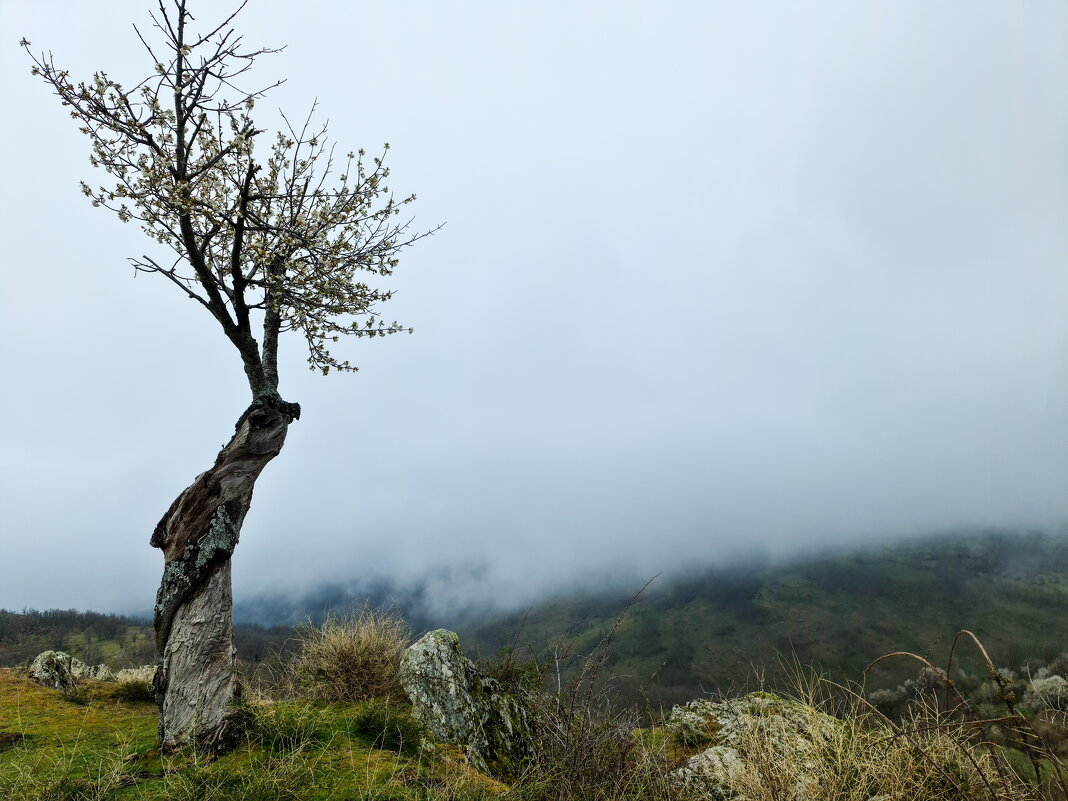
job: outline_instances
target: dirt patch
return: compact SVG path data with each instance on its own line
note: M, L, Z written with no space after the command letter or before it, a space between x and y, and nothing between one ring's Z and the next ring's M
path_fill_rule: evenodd
M0 752L1 752L16 745L26 739L26 735L19 733L10 733L0 732Z

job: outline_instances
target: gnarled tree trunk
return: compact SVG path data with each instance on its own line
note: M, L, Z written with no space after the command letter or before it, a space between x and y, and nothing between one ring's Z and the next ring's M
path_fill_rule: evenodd
M238 732L233 703L240 693L232 631L231 557L252 498L254 483L265 465L281 451L289 424L299 415L299 406L270 398L257 400L239 419L234 436L220 452L212 468L200 475L177 497L154 530L150 545L163 549L165 564L155 608L155 627L158 664L153 686L160 711L159 732L163 749L169 751L193 743L212 751L223 750Z

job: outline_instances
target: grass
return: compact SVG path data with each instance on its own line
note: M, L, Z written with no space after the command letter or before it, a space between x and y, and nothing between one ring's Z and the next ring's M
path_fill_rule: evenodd
M249 703L251 725L247 739L239 748L219 758L206 758L191 751L164 758L156 752L156 713L153 705L94 696L84 705L70 704L58 692L37 687L10 670L0 670L0 744L4 732L24 735L20 741L0 748L0 798L33 801L282 801L297 799L304 801L482 801L497 797L502 786L465 768L456 754L444 749L432 756L419 750L414 724L402 709L382 700L351 703L255 700Z
M143 702L123 702L102 697L79 704L73 703L58 692L38 687L8 669L0 669L0 735L17 735L20 740L11 747L0 750L0 798L51 799L103 798L139 769L138 755L150 755L156 744L156 709L154 704Z
M730 744L740 761L730 780L733 791L751 801L942 801L1036 801L1065 798L1051 778L1062 762L1045 764L1043 788L1030 778L1031 763L1019 752L983 745L980 728L932 702L915 706L907 720L892 724L854 690L813 678L800 682L792 700L757 693L767 715L757 712L727 740L724 726L712 725L705 736L682 736L662 727L641 727L637 708L619 708L611 703L611 686L596 681L600 662L590 660L578 679L547 692L535 691L529 671L507 654L499 673L515 677L513 688L524 694L533 736L530 761L505 784L473 771L452 746L425 747L425 735L401 703L388 697L356 702L326 702L309 699L274 700L253 695L244 702L249 734L238 749L213 759L190 751L163 758L156 752L155 707L89 688L85 705L72 704L58 692L33 686L19 673L0 669L0 797L30 801L608 801L694 801L720 797L701 784L682 786L672 773L690 757L711 745ZM798 724L774 715L786 707L813 721L807 747L783 748L783 742L796 742Z

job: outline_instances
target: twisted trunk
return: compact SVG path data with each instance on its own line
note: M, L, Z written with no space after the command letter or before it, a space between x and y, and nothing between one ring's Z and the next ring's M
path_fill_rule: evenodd
M239 730L232 703L239 695L236 652L233 644L230 558L237 543L244 518L250 506L255 482L265 465L281 451L289 424L299 416L299 405L283 403L276 396L257 399L239 419L232 439L219 453L212 468L200 475L177 497L154 530L150 544L163 550L165 563L155 608L155 627L158 664L153 686L160 711L159 732L163 749L169 751L193 743L214 752L225 749Z

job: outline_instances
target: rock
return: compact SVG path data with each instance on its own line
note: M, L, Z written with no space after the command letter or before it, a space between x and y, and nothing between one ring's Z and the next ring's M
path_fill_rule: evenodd
M64 652L48 650L41 653L34 659L29 668L29 676L31 680L42 686L67 692L71 692L76 688L78 680L87 676L91 669L81 661Z
M114 679L120 682L140 681L147 682L150 686L153 682L157 666L155 665L144 665L139 667L121 669L114 674Z
M665 726L674 740L686 745L710 745L687 761L675 774L678 780L687 787L698 789L709 799L742 799L743 778L750 769L748 755L765 762L770 758L777 764L792 767L793 785L785 788L783 801L803 801L815 795L815 771L819 748L830 741L841 725L836 719L802 703L786 700L769 693L753 693L741 698L718 701L699 699L674 708Z
M90 666L62 651L45 651L38 655L33 661L29 669L30 678L40 685L69 692L73 691L79 681L86 679L99 682L142 680L151 683L155 669L154 665L124 669L116 674L104 664Z
M113 671L105 665L101 663L93 667L87 667L87 674L83 677L98 681L115 681L115 675Z
M400 673L401 683L413 706L413 716L425 725L437 741L461 746L470 764L481 771L494 774L514 774L525 759L530 736L525 711L517 699L501 691L497 682L481 673L461 652L458 635L444 628L428 633L408 649L402 659Z
M737 785L740 777L745 771L745 766L736 749L726 746L715 745L690 758L674 775L688 788L701 790L713 799L734 799L739 797L731 789Z

